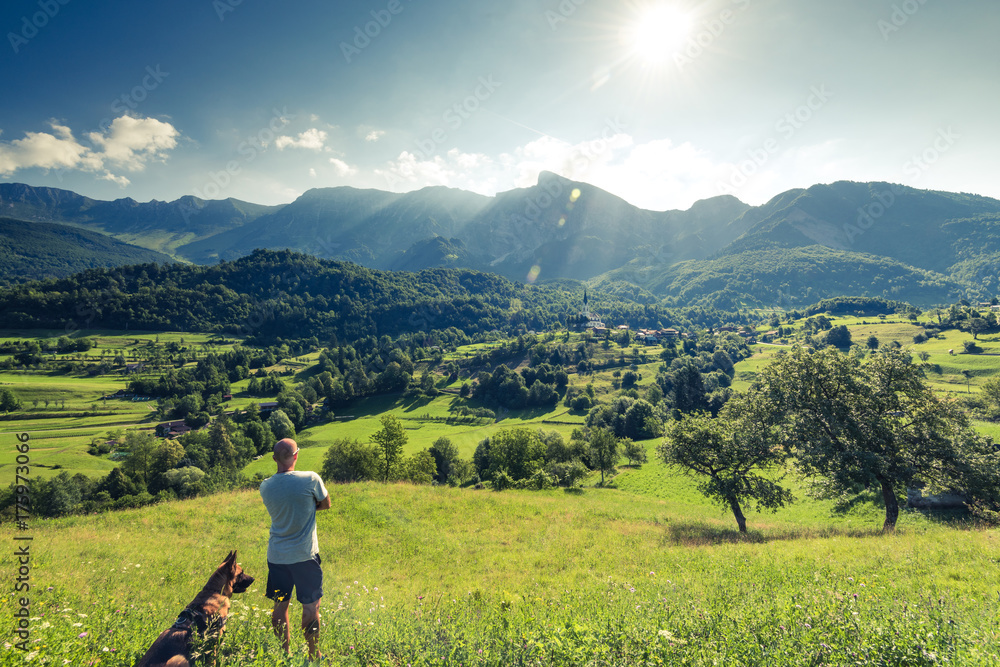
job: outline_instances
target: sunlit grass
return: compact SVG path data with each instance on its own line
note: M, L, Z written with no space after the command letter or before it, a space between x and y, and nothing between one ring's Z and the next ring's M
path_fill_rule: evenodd
M920 655L932 652L960 665L999 665L995 584L999 576L997 531L963 530L902 519L898 535L889 538L822 518L773 519L744 538L713 507L681 487L670 498L652 498L617 489L587 489L581 496L560 492L495 492L397 485L362 484L330 487L334 508L317 516L325 576L321 648L337 665L458 664L626 665L651 664L800 665L825 655L824 664L935 664ZM239 549L242 566L259 579L246 594L235 597L224 646L225 665L285 665L269 632L268 602L263 596L268 518L256 492L247 491L96 516L60 519L33 525L33 648L56 664L130 665L193 597L228 550ZM0 665L21 665L25 655L10 647L0 649ZM13 580L9 558L0 566L0 577ZM303 643L297 631L293 638L300 664ZM656 477L652 464L641 470Z

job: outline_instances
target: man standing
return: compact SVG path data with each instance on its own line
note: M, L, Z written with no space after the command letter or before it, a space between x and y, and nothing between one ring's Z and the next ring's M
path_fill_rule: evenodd
M314 472L302 472L294 470L299 450L294 440L287 438L275 443L273 458L277 465L277 473L264 481L260 487L261 496L271 519L267 556L268 572L266 596L274 601L272 624L275 634L282 642L286 656L290 650L289 606L293 587L302 606L302 627L308 646L310 660L318 661L320 657L318 648L320 624L319 609L322 595L322 574L316 527L316 511L330 509L330 498L319 475Z

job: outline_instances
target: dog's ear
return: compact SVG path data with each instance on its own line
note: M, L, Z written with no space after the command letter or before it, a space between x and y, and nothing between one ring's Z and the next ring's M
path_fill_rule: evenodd
M231 568L236 562L236 551L230 551L225 559L222 564L223 567Z

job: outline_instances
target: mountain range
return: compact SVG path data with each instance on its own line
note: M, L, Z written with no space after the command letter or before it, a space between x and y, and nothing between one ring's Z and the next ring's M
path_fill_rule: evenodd
M403 194L343 187L312 189L285 206L263 206L233 199L207 201L187 196L172 202L96 201L65 190L0 183L0 215L27 222L67 225L105 234L116 240L171 255L175 260L204 264L246 256L256 248L291 249L328 259L347 260L371 268L414 271L432 267L473 268L521 281L572 279L642 302L662 301L669 305L702 305L728 308L800 305L839 295L879 296L929 305L966 297L992 296L999 288L996 269L1000 256L1000 201L978 195L920 190L894 184L840 182L787 191L754 208L729 195L698 201L689 210L660 212L641 209L597 187L543 171L535 185L487 196L445 187L430 187ZM16 246L19 233L0 230L0 238ZM5 280L17 280L3 263Z

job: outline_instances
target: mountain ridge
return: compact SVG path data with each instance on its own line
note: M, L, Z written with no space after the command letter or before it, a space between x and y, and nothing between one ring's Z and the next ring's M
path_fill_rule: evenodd
M170 250L175 257L200 263L237 259L258 248L287 249L379 269L416 271L436 267L470 268L521 281L572 279L621 290L615 283L629 283L664 300L736 301L756 306L842 295L829 290L850 287L862 295L899 299L903 291L918 302L939 298L942 293L986 294L1000 289L995 269L1000 262L1000 201L977 195L918 189L888 183L839 181L786 191L759 206L751 206L728 194L697 201L688 210L654 211L642 209L595 186L542 171L535 185L487 196L439 185L403 193L348 187L312 188L287 205L265 207L234 199L205 201L186 196L172 202L96 201L65 190L0 183L0 211L37 221L62 222L106 232L126 241ZM934 286L921 296L918 286Z

